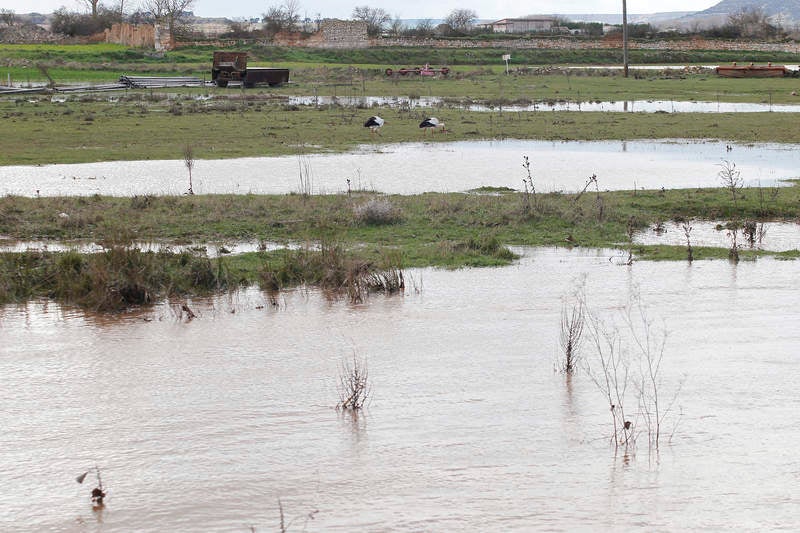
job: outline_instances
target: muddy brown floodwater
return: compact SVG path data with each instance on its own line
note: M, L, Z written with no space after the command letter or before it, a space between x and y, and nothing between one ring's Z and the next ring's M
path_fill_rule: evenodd
M366 145L350 153L220 160L197 160L193 172L193 191L200 194L284 194L294 192L310 192L316 194L340 193L347 190L347 179L352 189L368 189L386 193L411 194L426 192L457 192L485 186L523 189L522 179L528 177L522 168L523 156L529 156L537 192L581 191L590 176L596 175L601 190L713 187L723 186L718 176L723 160L735 164L745 186L769 186L800 175L796 162L797 144L760 144L732 145L716 141L659 140L649 141L550 142L523 140L499 141L429 142ZM0 193L28 196L91 195L184 194L188 188L187 172L182 160L166 160L0 167ZM306 178L301 186L300 171L302 167Z
M374 296L359 306L329 299L313 289L286 292L273 307L257 289L189 304L198 316L187 322L178 303L118 316L96 315L42 302L0 308L0 472L0 531L278 531L280 522L279 498L290 531L432 531L633 530L644 531L797 530L799 470L796 457L800 336L796 261L639 262L625 267L613 251L525 249L519 263L505 268L408 271L405 296ZM676 397L659 452L624 453L611 446L608 404L583 370L570 379L556 371L561 301L583 282L589 307L606 322L605 331L625 336L620 311L632 295L640 295L655 330L668 332L659 390L665 399ZM335 411L340 365L354 354L367 360L373 399L359 417ZM87 486L75 483L75 476L98 464L108 493L105 510L92 511ZM581 356L593 359L592 342L585 343Z

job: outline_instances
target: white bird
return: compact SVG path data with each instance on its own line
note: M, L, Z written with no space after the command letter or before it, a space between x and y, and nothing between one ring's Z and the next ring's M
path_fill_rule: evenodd
M378 116L372 116L364 123L364 127L368 127L371 133L379 133L380 128L384 125L385 121L384 119Z
M418 127L425 131L430 130L434 132L438 130L445 133L445 123L440 121L435 117L428 117L423 120Z

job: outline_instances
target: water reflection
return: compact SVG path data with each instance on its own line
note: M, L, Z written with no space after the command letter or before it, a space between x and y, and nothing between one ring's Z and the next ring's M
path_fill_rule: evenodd
M556 99L522 103L492 104L438 97L414 97L356 96L345 97L301 96L290 96L287 101L291 105L316 106L337 105L362 108L383 107L412 109L417 108L461 109L480 112L535 112L539 111L578 112L628 112L651 113L761 113L765 112L792 113L800 113L800 104L779 104L763 103L662 100L581 101L562 99Z
M753 233L749 235L742 229L737 230L737 242L741 249L755 249L779 252L800 248L800 224L788 222L766 222L753 225ZM692 246L704 246L728 248L733 244L729 234L730 230L726 228L727 221L695 221L690 222L691 229L689 235ZM635 243L649 245L663 245L686 246L686 233L682 223L669 221L637 233L633 239Z
M353 189L366 189L399 194L415 194L425 192L456 192L487 186L521 189L523 176L520 166L524 155L531 157L537 191L580 191L590 175L596 175L601 190L719 187L719 164L723 159L735 163L746 186L770 186L798 176L795 154L799 146L786 144L758 144L736 145L715 141L664 140L652 141L551 142L523 140L505 140L364 145L357 151L341 154L321 154L306 156L303 162L310 170L310 190L316 194L342 193L348 189L348 179ZM0 167L0 193L26 196L103 195L184 194L186 185L184 161L180 160ZM297 156L196 161L193 182L195 192L201 194L284 194L301 191Z
M282 249L296 249L302 246L295 243L282 244L273 242L252 241L233 241L222 243L169 244L152 242L133 242L127 247L138 249L144 252L171 252L175 253L186 252L194 253L214 258L221 256L261 251L272 251ZM0 252L12 252L17 253L33 251L52 252L74 251L80 253L100 253L107 250L106 246L94 242L78 241L21 241L0 237Z

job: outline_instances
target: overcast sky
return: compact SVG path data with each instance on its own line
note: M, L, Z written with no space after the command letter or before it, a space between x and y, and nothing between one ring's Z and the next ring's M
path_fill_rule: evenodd
M474 10L480 19L496 19L534 14L605 13L621 12L622 0L543 0L531 2L520 2L516 0L443 0L435 2L428 0L299 0L302 15L315 18L318 13L324 18L349 18L354 6L379 7L400 18L425 18L438 19L445 18L453 9L466 8ZM269 6L282 4L284 0L194 0L194 14L203 17L249 18L261 16ZM720 0L672 0L668 3L661 0L627 0L628 13L651 13L669 11L699 11L717 4ZM85 4L77 0L0 0L0 8L10 9L18 13L38 12L49 13L63 6L70 10L85 11ZM139 0L125 0L126 5L136 6ZM115 0L106 0L109 5Z

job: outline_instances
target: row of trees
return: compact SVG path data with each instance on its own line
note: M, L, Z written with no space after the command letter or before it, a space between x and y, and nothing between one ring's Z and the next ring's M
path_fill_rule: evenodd
M148 23L157 22L166 26L172 35L179 35L186 30L186 20L194 0L141 0L133 11L128 0L117 0L111 4L106 4L99 0L81 0L78 2L87 8L87 12L81 12L71 11L64 7L55 11L51 20L51 30L55 33L59 33L71 36L91 35L100 32L114 24L122 22L139 23ZM10 17L4 13L4 19Z
M53 14L51 26L52 32L70 35L89 35L100 32L117 22L146 23L158 22L167 27L172 35L178 37L188 32L187 19L194 0L140 0L135 10L131 11L130 0L115 0L108 5L99 0L78 0L88 12L74 12L62 7ZM429 37L435 35L461 36L487 32L485 28L475 26L478 16L474 10L461 8L452 10L440 25L435 26L430 19L419 21L415 27L408 27L397 17L393 17L384 9L364 5L353 8L351 18L366 23L368 36L387 35L413 37ZM682 30L661 30L649 24L630 24L628 29L630 38L648 38L684 35L697 35L713 38L750 38L773 39L787 36L787 32L777 24L773 23L761 7L748 7L728 16L725 24L702 29L698 26ZM235 37L272 37L279 32L314 31L319 29L322 18L318 12L315 19L301 18L301 6L299 0L285 0L280 4L270 5L262 16L262 27L254 32L249 24L233 22L229 35ZM556 19L554 25L580 30L582 34L597 37L603 35L603 25L598 23L574 22L564 19ZM15 23L15 13L7 9L0 9L0 23L10 26Z
M484 33L491 30L476 25L478 14L470 9L454 9L444 20L444 24L435 26L430 19L420 20L415 27L408 27L397 17L393 17L384 9L364 5L353 8L351 19L366 22L368 35L373 36L385 35L415 37L428 37L438 34L452 36L461 36ZM662 30L646 23L628 25L629 37L639 39L669 37L689 34L712 38L777 38L786 37L787 31L773 23L761 7L746 7L728 17L724 25L701 28L699 24L694 27L681 30ZM302 20L299 15L301 9L298 0L285 0L283 4L271 6L263 16L265 34L270 37L281 31L297 31L308 30L310 21L312 29L318 29L321 18L318 13L314 21ZM604 35L604 24L592 22L576 22L561 18L556 18L553 25L579 30L583 35L598 37Z
M435 29L431 20L423 20L413 28L407 28L398 17L393 17L384 9L364 5L353 8L351 19L366 23L368 36L378 36L383 34L400 35L419 35L424 36L433 35ZM271 5L263 15L263 27L267 36L272 36L281 31L300 31L307 28L309 23L316 22L317 30L322 19L318 13L315 21L300 18L300 5L298 0L286 0L281 4ZM477 19L477 12L467 9L455 9L446 18L447 33L454 34L467 34L472 30Z

